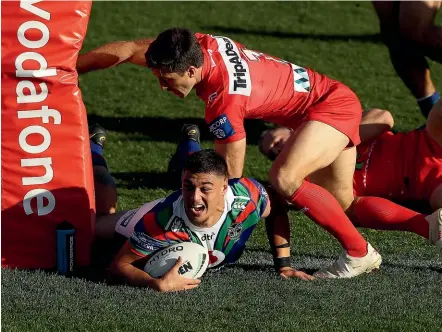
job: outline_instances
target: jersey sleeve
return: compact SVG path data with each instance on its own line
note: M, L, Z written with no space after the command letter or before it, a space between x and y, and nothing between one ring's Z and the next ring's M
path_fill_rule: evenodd
M151 255L158 250L168 246L169 245L168 241L165 241L160 238L158 238L158 234L163 234L165 230L161 230L157 224L155 218L155 212L148 212L143 218L139 220L134 229L134 231L129 239L129 243L131 251L138 255L143 257Z
M181 195L181 191L176 191L170 195L142 217L135 226L134 231L129 240L129 244L132 251L136 254L143 257L151 255L158 250L167 247L176 243L185 242L191 240L188 233L180 229L173 230L168 226L171 220L173 221L173 204Z
M210 133L213 135L217 143L228 143L238 141L246 137L246 133L244 127L244 115L245 111L244 106L232 102L224 104L221 97L219 101L215 101L212 105L210 103L206 108L206 115L205 120L208 125Z
M267 191L265 190L264 186L257 181L253 179L249 178L242 178L238 179L233 179L228 181L231 186L235 184L239 184L242 186L235 186L236 190L234 195L249 197L255 207L256 212L259 218L262 216L267 206L269 200Z
M243 179L242 179L248 188L250 193L251 198L255 203L256 207L259 212L259 216L262 216L267 206L269 200L267 191L266 190L262 184L255 180L250 178L245 178Z

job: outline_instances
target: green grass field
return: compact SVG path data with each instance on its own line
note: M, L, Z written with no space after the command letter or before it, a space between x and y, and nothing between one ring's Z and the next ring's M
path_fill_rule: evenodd
M204 276L200 287L187 293L165 294L124 286L110 286L103 283L79 278L68 279L57 275L40 272L2 270L2 329L9 332L40 331L333 331L442 331L442 260L433 248L417 235L394 232L383 232L361 229L364 235L383 255L384 263L380 272L350 280L304 282L296 280L283 281L271 269L272 261L263 226L261 224L251 238L248 249L237 265L218 272L209 272ZM94 2L84 47L85 51L114 40L127 40L153 36L171 26L186 26L196 31L226 35L248 46L316 70L344 82L357 93L365 107L377 106L388 109L395 115L397 130L410 130L424 123L413 98L394 72L386 49L379 39L377 19L370 2ZM81 76L80 82L90 121L97 121L110 131L105 156L119 188L119 209L126 209L163 196L173 189L164 179L169 157L175 148L181 124L190 121L201 125L203 147L213 147L208 132L203 126L204 105L194 95L183 100L159 90L155 77L145 69L129 65ZM295 267L310 271L331 263L342 252L337 242L304 216L292 212L292 260ZM248 141L245 175L266 181L270 163L259 154L256 144L259 133L266 124L250 121L247 125ZM432 63L433 76L440 92L442 88L442 65Z

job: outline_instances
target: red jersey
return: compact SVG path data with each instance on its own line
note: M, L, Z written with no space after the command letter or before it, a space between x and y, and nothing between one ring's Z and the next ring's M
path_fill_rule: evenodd
M240 140L246 136L243 123L246 118L260 119L270 122L294 128L305 115L307 109L318 101L328 90L333 81L326 76L277 58L256 51L250 50L226 37L208 35L196 33L204 55L204 62L202 70L202 81L196 85L197 94L206 104L205 120L209 125L209 129L218 141L227 143Z
M434 189L442 183L442 147L430 137L426 129L420 129L405 133L395 134L388 132L373 140L357 146L358 154L354 179L354 191L356 196L378 196L397 201L428 201Z

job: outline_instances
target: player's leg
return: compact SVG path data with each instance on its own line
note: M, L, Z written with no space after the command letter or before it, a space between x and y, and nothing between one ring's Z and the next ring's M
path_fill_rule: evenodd
M442 26L435 25L434 21L437 13L441 6L441 1L429 1L405 1L401 3L399 11L399 25L401 34L408 40L411 41L414 47L418 47L424 55L428 56L434 60L442 63Z
M173 183L179 184L181 177L183 168L186 160L189 155L197 151L201 150L200 141L200 132L198 126L193 124L183 124L180 134L180 140L177 147L175 152L169 162L168 168L168 172L173 179Z
M338 156L330 165L310 174L309 179L312 182L324 188L334 196L345 212L351 205L354 198L353 191L353 178L355 167L354 167L356 160L356 148L352 147L344 150Z
M355 226L380 230L391 230L412 232L421 236L427 239L429 238L429 233L428 224L425 219L426 215L417 212L404 207L384 198L378 197L364 196L366 197L356 197L348 213Z
M389 1L373 1L373 5L379 18L381 34L386 45L388 47L392 63L398 75L416 98L422 113L426 118L432 106L439 96L436 91L432 81L429 66L424 55L411 45L407 39L402 37L399 19L400 13L402 12L402 22L404 22L404 14L407 10L402 10L402 6L409 2Z
M270 173L270 182L274 188L296 207L304 210L307 216L329 232L339 241L346 251L347 255L336 262L333 266L334 274L325 277L352 277L378 267L380 263L380 256L372 261L364 259L371 254L371 248L347 217L340 204L332 194L322 187L303 180L309 175L332 164L336 160L343 165L347 165L348 169L341 170L342 179L339 183L344 184L338 191L339 185L335 185L337 196L341 199L341 204L350 206L352 197L352 177L354 169L355 155L355 149L350 149L350 152L342 152L349 143L349 138L338 130L324 123L316 121L308 121L300 126L288 140L272 166ZM359 269L354 269L344 264L346 268L336 270L341 261L347 258L353 262L358 261ZM327 182L331 183L337 179L332 177L323 179L323 183ZM348 196L350 202L346 201Z
M430 205L434 212L433 214L427 217L427 219L430 224L430 241L436 243L442 250L442 182L432 190L430 198ZM426 129L430 137L442 148L442 100L440 100L433 108L430 113L427 123ZM442 177L442 171L438 173L440 173ZM442 167L442 161L441 163L441 169Z
M441 148L442 146L442 99L435 105L434 105L428 117L428 119L426 125L426 129L431 138L438 143Z
M436 61L442 63L442 27L434 24L435 17L441 5L441 1L405 1L401 3L399 13L399 27L402 39L407 41L411 45L408 49L417 51L417 55L427 56ZM438 93L434 89L430 76L429 69L426 69L426 88L425 94L415 95L418 99L418 104L426 117L431 108L437 101L440 97Z
M104 129L98 125L94 125L89 128L92 159L94 176L94 181L96 204L96 211L97 217L104 215L115 213L117 202L117 192L114 180L110 174L105 160L103 156L103 149L106 138L106 133Z

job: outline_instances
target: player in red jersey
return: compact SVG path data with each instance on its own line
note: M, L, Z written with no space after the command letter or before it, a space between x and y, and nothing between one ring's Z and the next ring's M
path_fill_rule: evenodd
M296 131L287 143L270 170L270 183L285 199L306 212L309 217L337 238L346 252L330 267L316 274L320 278L350 278L377 268L381 263L381 257L356 229L344 212L353 203L352 181L356 156L356 145L360 143L358 129L362 112L360 102L354 93L343 84L311 70L256 51L250 50L226 37L219 37L202 34L194 34L186 29L175 28L164 31L155 40L111 43L79 57L77 68L81 72L108 67L127 62L148 66L159 80L161 88L183 98L195 87L198 96L206 103L206 121L215 138L215 148L227 161L230 177L240 177L243 170L246 142L243 120L247 118L257 118L279 124L288 125ZM308 176L313 182L303 181Z
M387 111L376 109L365 112L360 128L362 144L357 147L358 155L353 183L355 196L379 196L406 206L419 206L429 207L430 215L421 214L385 201L380 199L374 200L369 204L376 204L369 213L361 214L355 213L360 217L353 220L356 225L369 228L410 231L429 239L430 243L435 244L441 251L442 245L442 143L440 135L442 128L442 103L440 102L432 109L426 128L421 128L405 133L393 134L390 130L393 126L393 119ZM261 152L272 159L278 154L292 133L290 129L285 127L281 127L264 131L259 144ZM359 208L357 203L353 208Z

